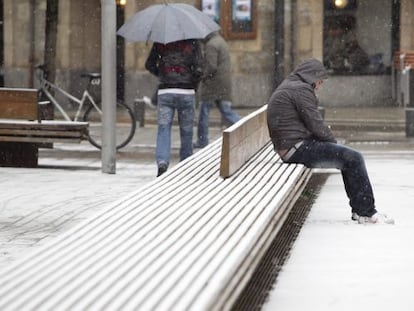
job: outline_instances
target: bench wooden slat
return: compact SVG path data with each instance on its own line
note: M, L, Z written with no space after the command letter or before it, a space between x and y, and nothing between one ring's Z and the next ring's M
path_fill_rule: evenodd
M26 89L20 88L16 89L8 88L0 88L0 118L23 119L32 120L36 120L38 117L38 109L37 105L38 89Z
M49 138L57 137L68 138L72 137L79 138L84 137L85 133L81 131L73 131L75 130L67 131L45 130L41 130L13 129L15 130L9 129L1 129L0 127L0 136L27 136L27 138L34 137L51 137Z
M88 127L88 122L79 122L50 120L34 121L10 120L0 119L0 129L12 129L43 130L66 131L76 131L83 130Z
M236 123L227 129L223 131L222 151L220 169L220 176L225 178L230 176L240 168L250 157L256 153L258 149L269 141L269 137L266 119L266 115L267 105L266 105ZM235 127L239 130L234 131Z
M29 143L37 144L52 143L56 142L69 143L80 143L83 139L84 141L84 136L74 137L30 137L8 136L1 136L0 134L0 142L8 142Z
M8 120L0 119L0 141L7 142L45 143L62 142L66 142L79 143L83 140L87 139L88 135L88 122L49 121L44 121L40 122L34 121Z

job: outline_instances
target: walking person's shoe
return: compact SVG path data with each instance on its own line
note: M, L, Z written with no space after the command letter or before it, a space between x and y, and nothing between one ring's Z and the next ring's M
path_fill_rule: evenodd
M155 106L154 104L151 99L152 98L146 97L148 96L143 96L143 98L142 99L146 106L151 109L156 110L157 108L156 104Z
M198 142L193 144L193 148L198 149L199 149L203 148L207 146L207 144L202 144Z
M358 216L358 223L361 224L395 224L395 223L394 219L387 217L387 215L383 214L381 214L377 212L378 213L376 213L370 217L364 216Z
M166 172L168 168L168 164L163 162L162 162L158 164L158 168L157 177L161 176L162 174Z
M352 212L351 219L354 221L358 221L360 217L356 212Z

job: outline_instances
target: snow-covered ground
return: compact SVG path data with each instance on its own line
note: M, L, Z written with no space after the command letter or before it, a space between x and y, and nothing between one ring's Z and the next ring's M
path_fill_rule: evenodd
M101 172L101 164L98 152L94 150L91 155L87 146L77 157L55 157L53 152L48 156L41 156L39 162L40 168L16 168L0 167L0 242L0 268L10 263L34 249L102 210L109 204L155 179L156 167L152 155L144 159L118 159L116 174L105 174ZM65 153L71 151L70 147Z
M359 225L350 220L350 212L344 190L341 175L337 173L330 176L317 199L295 243L290 256L282 270L267 303L262 310L292 311L315 310L321 311L352 310L385 310L414 311L414 172L414 151L389 152L367 152L365 158L376 198L377 209L395 219L396 225Z
M280 274L274 290L263 310L293 311L298 310L358 310L414 310L414 296L411 292L414 284L414 152L410 148L397 152L391 147L365 152L367 166L375 192L378 209L396 219L396 225L358 225L350 220L350 213L340 173L335 172L330 176L317 199L293 249L290 257ZM103 209L112 202L155 179L156 168L152 154L145 158L125 158L118 161L117 174L111 175L100 173L100 159L84 151L82 157L64 158L49 156L41 158L41 168L34 169L14 168L0 168L0 269Z

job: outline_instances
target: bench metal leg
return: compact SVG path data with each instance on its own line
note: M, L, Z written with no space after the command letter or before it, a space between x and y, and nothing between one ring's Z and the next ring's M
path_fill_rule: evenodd
M28 143L6 142L0 142L0 166L5 167L26 167L33 168L38 166L38 147L36 144Z

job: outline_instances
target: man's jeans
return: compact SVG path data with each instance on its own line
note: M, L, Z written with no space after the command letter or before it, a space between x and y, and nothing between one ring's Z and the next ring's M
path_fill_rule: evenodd
M217 101L202 101L200 104L199 120L198 121L197 145L201 147L208 145L208 138L209 116L210 109L215 103L224 119L231 124L233 124L240 120L240 116L235 113L231 108L231 101L215 100Z
M171 141L171 129L174 117L175 109L178 113L178 121L180 129L180 138L181 142L180 155L180 161L192 155L193 151L192 138L193 140L193 131L195 108L195 95L167 93L168 94L158 94L158 100L157 111L158 129L156 151L156 160L158 165L163 162L168 165L170 161Z
M336 168L341 170L346 192L349 199L349 203L352 208L352 212L356 212L360 216L371 216L376 213L373 192L363 157L359 152L346 146L332 143L313 140L306 140L286 162L289 163L301 163L310 168Z

